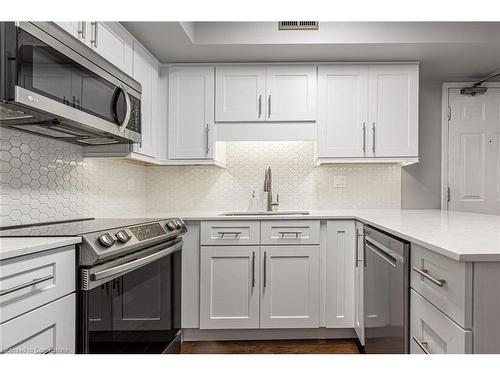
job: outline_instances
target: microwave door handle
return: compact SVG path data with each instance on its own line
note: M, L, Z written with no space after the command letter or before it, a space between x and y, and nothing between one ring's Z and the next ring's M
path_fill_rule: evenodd
M119 84L119 87L122 91L125 97L126 111L125 117L122 123L120 124L119 129L120 132L124 131L130 119L132 110L130 98L127 92L126 88L123 84Z

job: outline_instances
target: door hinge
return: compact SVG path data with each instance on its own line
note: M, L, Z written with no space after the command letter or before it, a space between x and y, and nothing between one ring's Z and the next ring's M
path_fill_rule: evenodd
M447 116L448 120L451 120L451 106L448 106L447 111Z
M451 200L451 191L449 185L447 188L447 202L450 202Z

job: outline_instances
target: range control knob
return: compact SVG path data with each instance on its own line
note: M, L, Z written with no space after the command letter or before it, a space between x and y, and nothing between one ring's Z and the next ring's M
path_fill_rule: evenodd
M183 225L183 223L178 219L175 220L176 227L177 229L181 229Z
M121 230L115 234L119 242L124 243L128 242L130 240L131 236L126 230Z
M105 247L110 247L115 243L116 239L113 235L109 233L102 234L104 235L99 236L98 240L101 245Z
M174 221L170 221L167 223L167 227L171 230L175 230L177 227L176 223Z

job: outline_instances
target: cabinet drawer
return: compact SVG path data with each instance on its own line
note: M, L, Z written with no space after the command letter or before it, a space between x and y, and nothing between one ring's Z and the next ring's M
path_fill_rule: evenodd
M466 354L472 352L472 332L468 330L463 329L416 292L411 289L411 317L410 340L410 353L425 353L426 351L430 354Z
M411 255L412 260L411 265L411 286L415 290L439 309L461 326L465 328L472 328L472 263L460 262L455 261L416 245L412 244Z
M27 313L0 325L0 353L19 354L47 354L52 353L71 354L75 352L75 294L73 293L65 297Z
M75 247L65 247L49 251L10 259L0 262L0 282L2 293L0 297L0 324L13 318L70 293L75 290Z
M260 240L260 226L259 221L207 221L201 223L201 245L242 245L259 244Z
M319 244L320 240L320 222L317 220L276 220L271 221L261 221L261 230L262 244Z

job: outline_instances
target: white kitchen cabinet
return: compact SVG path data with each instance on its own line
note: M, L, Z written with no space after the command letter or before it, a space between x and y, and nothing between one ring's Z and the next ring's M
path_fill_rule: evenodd
M159 149L159 131L162 124L160 123L158 105L158 95L159 91L158 84L159 79L158 64L154 58L138 43L134 42L133 69L133 78L139 82L142 88L141 99L141 129L142 141L138 144L134 144L134 151L143 155L154 158L158 157Z
M316 70L316 66L286 65L281 66L277 65L269 65L266 69L266 81L267 101L266 111L267 119L271 121L316 121L316 85L317 79Z
M261 280L262 286L261 291L260 328L319 328L319 246L302 246L284 245L282 246L267 246L261 247Z
M16 318L0 324L0 353L19 354L75 354L75 324L76 320L75 303L75 294L73 293L62 298L26 313Z
M327 221L327 242L326 265L326 328L350 328L354 327L354 311L355 303L354 299L355 269L355 250L356 246L355 225L355 221L333 220Z
M221 66L216 68L216 80L215 84L216 90L215 96L216 100L215 121L220 122L234 122L243 121L256 122L265 120L265 107L266 71L265 66L251 66L244 65L240 66Z
M383 162L407 164L418 161L418 103L419 81L418 64L401 64L345 65L324 65L319 67L318 79L319 83L319 111L317 141L317 164L354 162L358 163Z
M116 22L80 21L71 21L67 22L54 22L83 43L91 48L111 63L122 70L128 75L132 75L133 43L133 37Z
M259 328L259 272L260 268L259 263L260 255L258 246L201 246L200 273L200 329Z
M365 344L364 323L364 305L363 301L364 297L363 279L364 273L364 243L363 224L360 222L356 222L355 225L356 235L355 268L354 279L355 277L354 296L355 305L354 308L354 327L357 336L362 346Z
M369 127L370 131L369 142L369 147L373 157L418 157L418 102L419 84L418 65L369 65Z
M329 66L319 66L318 71L319 98L317 152L318 157L363 157L367 156L368 92L368 65L333 65Z
M182 67L171 67L169 74L168 154L169 159L214 159L214 138L213 134L214 110L214 68L210 66L186 66Z

